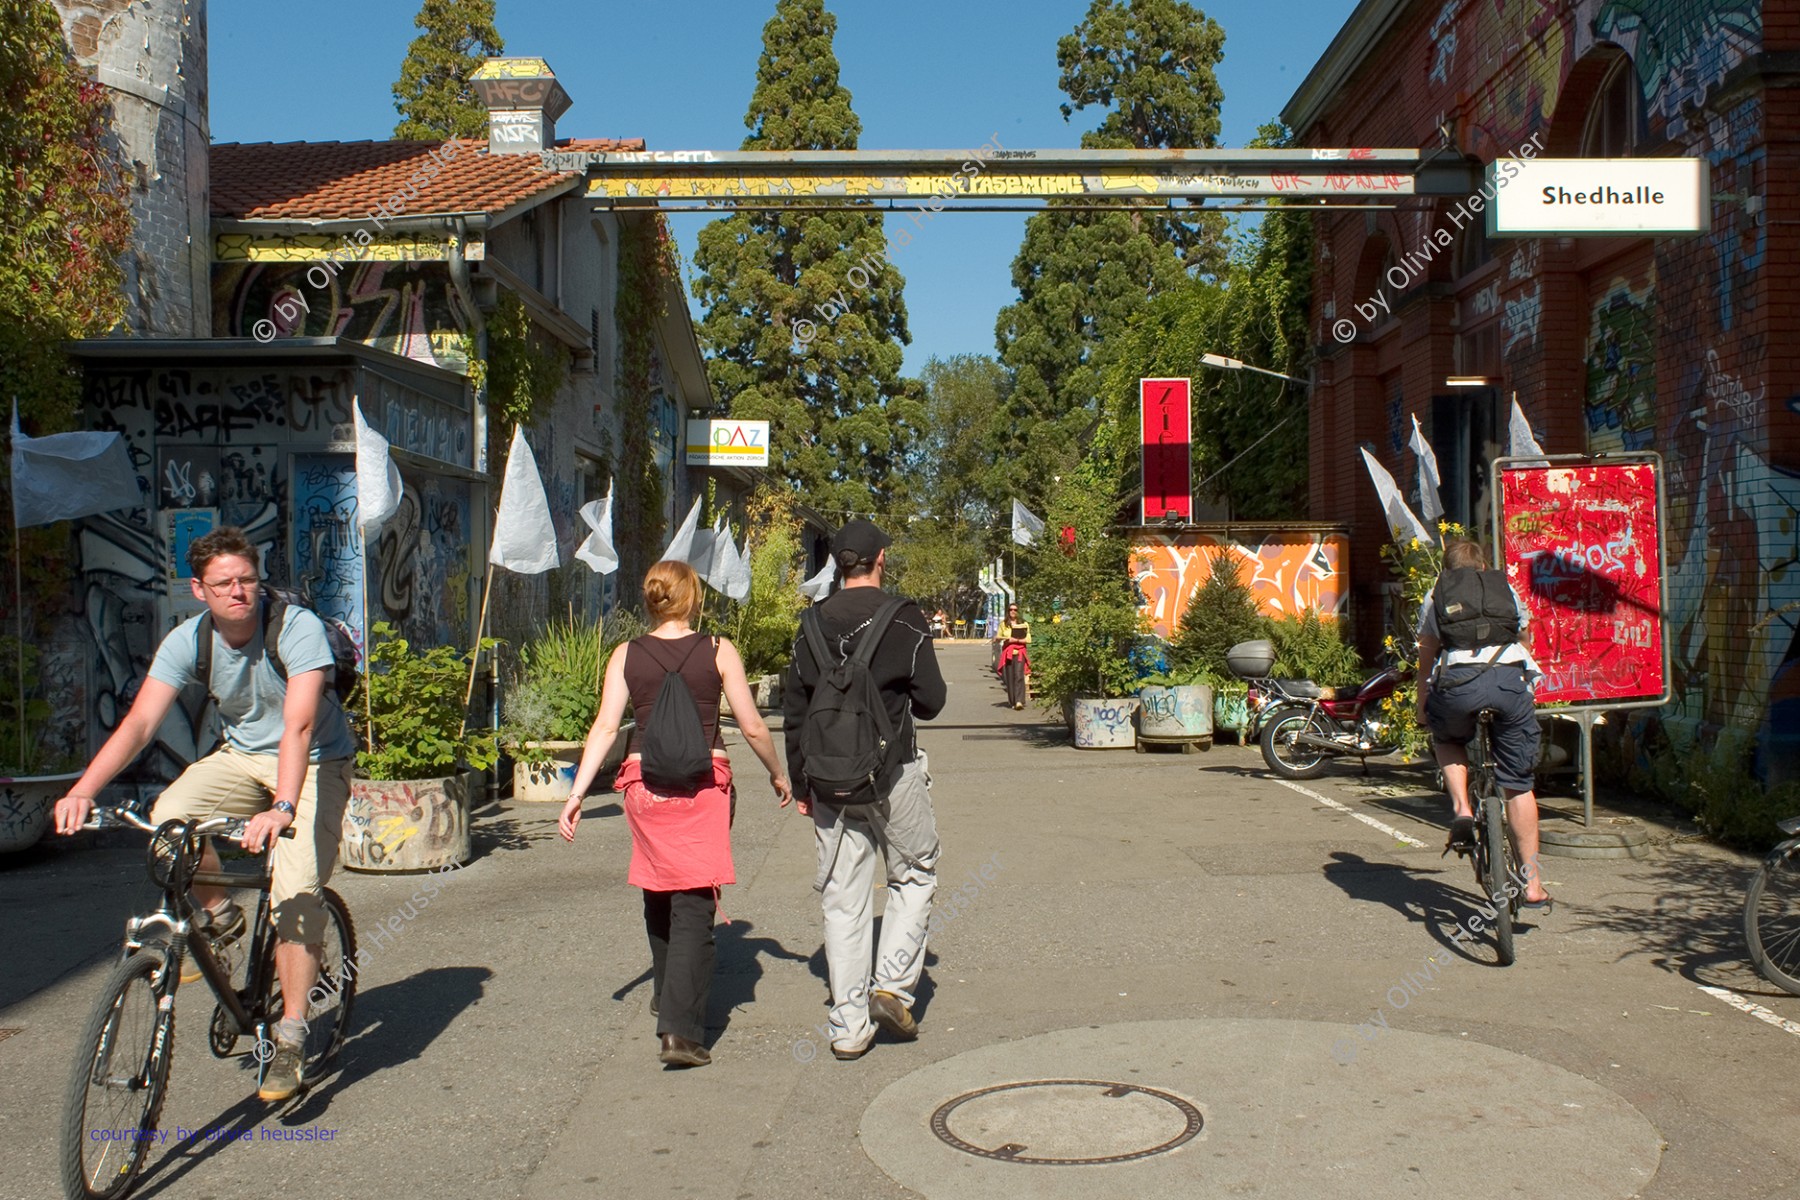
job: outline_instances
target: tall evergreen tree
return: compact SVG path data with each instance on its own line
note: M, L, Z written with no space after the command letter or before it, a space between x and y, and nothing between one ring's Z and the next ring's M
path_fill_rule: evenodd
M1220 214L1197 214L1186 220L1126 211L1071 211L1055 207L1031 218L1012 272L1020 300L1000 312L995 331L1002 361L1017 373L1006 453L1042 485L1078 457L1080 436L1090 428L1110 353L1109 346L1146 302L1181 286L1192 276L1216 274L1224 265L1225 222ZM1222 92L1213 70L1223 55L1224 32L1218 24L1182 0L1093 0L1081 25L1058 42L1059 85L1070 99L1060 107L1065 119L1093 105L1108 110L1100 125L1080 138L1086 149L1210 148L1217 146Z
M501 55L505 45L494 25L495 0L425 0L413 23L423 32L411 42L393 93L401 118L394 130L395 139L432 140L454 137L483 139L487 138L487 113L468 80L486 57Z
M912 241L904 224L886 238L882 217L870 211L743 211L703 228L694 262L701 275L692 286L706 309L700 328L711 380L735 417L772 422L771 466L814 507L866 513L882 509L919 409L917 383L900 379L903 345L909 341L900 273L886 257ZM745 150L855 150L860 129L832 47L836 22L821 0L777 0L775 14L765 27L756 85L746 116Z

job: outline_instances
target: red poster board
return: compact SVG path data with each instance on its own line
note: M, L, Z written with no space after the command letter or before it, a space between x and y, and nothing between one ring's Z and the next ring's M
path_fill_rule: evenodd
M1142 440L1142 524L1155 524L1173 513L1183 524L1192 520L1191 494L1190 379L1141 379L1140 396Z
M1666 702L1669 676L1665 624L1666 609L1659 460L1649 456L1636 461L1616 462L1537 460L1528 466L1511 459L1497 462L1501 494L1497 539L1509 578L1530 609L1529 646L1544 675L1535 691L1538 704L1567 703L1580 707L1611 708Z

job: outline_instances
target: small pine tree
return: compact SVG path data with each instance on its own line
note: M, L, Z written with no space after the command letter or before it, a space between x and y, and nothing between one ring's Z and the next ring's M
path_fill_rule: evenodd
M424 0L414 24L424 31L411 42L393 91L396 109L401 115L393 137L408 140L434 140L454 137L484 139L487 134L487 112L468 80L485 58L501 54L505 46L494 25L495 0Z
M1204 584L1194 593L1185 611L1174 642L1174 667L1180 671L1202 669L1223 682L1233 678L1226 663L1226 653L1234 644L1267 637L1267 621L1257 608L1249 587L1242 581L1239 562L1227 551L1222 550L1213 557L1211 572Z

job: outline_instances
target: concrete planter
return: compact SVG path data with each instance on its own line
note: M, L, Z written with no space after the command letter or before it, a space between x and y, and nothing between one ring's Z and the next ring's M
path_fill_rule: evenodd
M0 778L0 853L10 853L28 849L37 843L49 827L50 815L54 802L66 792L68 785L80 778L81 772L10 778Z
M1249 724L1248 692L1229 693L1222 691L1216 694L1213 704L1214 709L1213 718L1215 729L1242 734Z
M521 760L515 761L513 769L513 800L525 802L564 802L568 798L583 750L584 742L553 740L526 744L531 747L548 751L552 756L550 763L534 766Z
M1137 735L1140 744L1168 744L1188 747L1201 743L1210 748L1213 731L1213 689L1207 685L1183 685L1172 687L1151 686L1140 689L1139 721Z
M434 779L407 781L353 780L340 847L340 863L348 869L369 872L409 872L466 863L471 858L468 775L458 774Z
M1071 722L1075 747L1083 749L1133 749L1137 742L1132 717L1139 703L1136 697L1104 698L1077 698L1071 701Z

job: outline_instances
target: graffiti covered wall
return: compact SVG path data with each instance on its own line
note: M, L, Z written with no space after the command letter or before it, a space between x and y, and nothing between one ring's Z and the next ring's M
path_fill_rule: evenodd
M1226 534L1192 530L1168 533L1140 529L1132 551L1132 575L1145 599L1141 608L1157 635L1173 636L1192 596L1211 575L1213 563L1220 554L1230 554L1239 561L1240 575L1262 611L1271 615L1294 615L1314 607L1322 616L1335 617L1342 612L1349 591L1341 564L1347 563L1347 536L1341 533L1274 533L1252 545L1229 539Z

